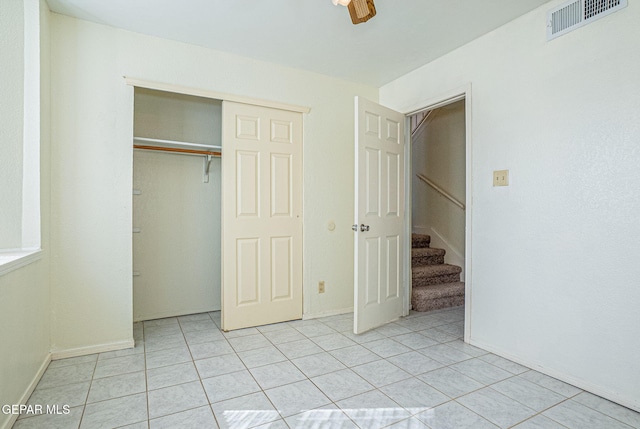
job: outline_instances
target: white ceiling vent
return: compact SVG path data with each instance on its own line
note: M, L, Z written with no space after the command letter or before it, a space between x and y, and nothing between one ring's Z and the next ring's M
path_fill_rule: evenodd
M573 0L547 12L547 39L551 40L614 12L627 6L627 0Z

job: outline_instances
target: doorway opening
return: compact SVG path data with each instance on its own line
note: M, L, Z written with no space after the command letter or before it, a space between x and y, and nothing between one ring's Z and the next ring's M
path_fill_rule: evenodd
M467 274L467 192L468 152L466 100L464 96L440 103L409 115L410 151L410 179L411 187L410 200L411 238L411 303L413 311L427 311L464 305Z
M135 87L134 96L133 208L133 299L134 321L138 321L221 310L221 305L221 110L222 104L220 100Z

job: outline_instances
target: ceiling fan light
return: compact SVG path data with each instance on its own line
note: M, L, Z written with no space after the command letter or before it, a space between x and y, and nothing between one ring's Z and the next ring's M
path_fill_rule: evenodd
M332 0L332 3L337 6L337 5L348 6L348 4L352 1L350 0Z

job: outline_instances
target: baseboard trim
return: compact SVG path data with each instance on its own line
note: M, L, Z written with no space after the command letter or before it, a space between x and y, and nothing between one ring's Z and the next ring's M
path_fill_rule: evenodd
M30 383L20 399L18 403L21 405L25 405L29 399L43 375L46 370L52 359L51 353L47 353L46 357ZM10 429L15 423L20 415L14 414L16 415L10 415L10 417L4 424L0 429Z
M350 313L353 313L354 310L352 306L348 308L340 309L317 313L313 313L311 314L307 313L303 314L302 320L307 320L319 318Z
M464 255L456 248L438 231L434 227L430 228L431 232L429 235L435 235L437 242L442 242L442 245L445 246L445 250L447 250L447 253L451 254L464 262Z
M134 339L132 339L121 341L96 345L89 346L70 349L55 350L51 352L51 360L56 360L87 355L106 352L132 348L135 346Z
M572 377L544 366L539 363L520 358L493 346L471 339L470 344L500 356L554 378L579 388L583 390L611 401L635 411L640 412L640 401L611 391L603 387L584 380Z

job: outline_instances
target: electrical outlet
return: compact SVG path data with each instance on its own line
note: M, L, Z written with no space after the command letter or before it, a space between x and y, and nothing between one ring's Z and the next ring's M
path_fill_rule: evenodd
M509 184L509 170L497 170L493 172L493 185L494 187L499 186L508 186Z
M319 281L318 286L318 292L321 293L325 293L325 282L323 281Z

